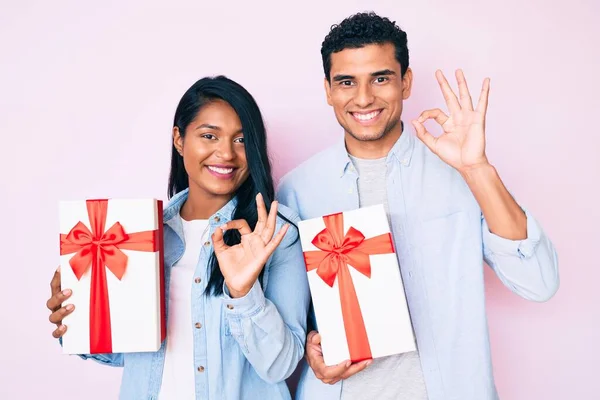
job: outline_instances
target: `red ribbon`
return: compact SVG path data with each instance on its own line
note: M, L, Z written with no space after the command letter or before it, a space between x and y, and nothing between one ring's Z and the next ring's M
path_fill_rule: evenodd
M105 266L121 281L127 267L128 257L121 249L150 252L155 252L162 249L162 236L161 229L132 233L127 233L119 222L114 223L106 232L105 227L108 204L108 200L87 200L86 203L91 231L82 222L78 222L67 234L60 234L60 255L76 253L68 262L79 281L91 265L90 322L90 352L94 354L99 353L112 353L111 323L108 288ZM162 280L162 252L161 254L161 282Z
M316 269L319 276L326 284L332 287L337 276L341 303L341 308L351 361L356 362L373 358L360 306L348 266L348 264L367 277L371 278L371 267L369 255L394 253L391 235L389 233L376 236L368 239L357 229L351 226L345 236L343 228L343 214L339 213L323 217L326 228L316 235L311 243L322 251L304 251L304 256L308 271Z

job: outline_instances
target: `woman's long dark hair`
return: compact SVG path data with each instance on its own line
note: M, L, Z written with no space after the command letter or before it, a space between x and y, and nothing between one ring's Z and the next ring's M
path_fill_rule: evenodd
M183 137L188 126L196 117L202 107L215 100L222 100L228 103L236 112L241 122L244 139L246 157L249 171L249 176L236 191L237 203L232 219L243 219L247 221L250 227L254 229L258 219L255 196L260 192L263 197L268 211L274 198L274 185L271 173L271 166L268 154L266 132L261 113L257 104L249 92L236 82L224 76L202 78L192 85L182 97L175 112L174 123ZM168 185L168 192L169 198L189 187L189 180L188 175L184 167L183 158L172 144L171 167ZM223 291L224 278L220 270L217 259L213 252L209 261L210 277L205 294L220 295ZM227 230L224 235L224 240L227 245L239 244L241 240L238 230ZM262 283L264 269L258 279ZM278 213L280 217L294 225L286 218Z

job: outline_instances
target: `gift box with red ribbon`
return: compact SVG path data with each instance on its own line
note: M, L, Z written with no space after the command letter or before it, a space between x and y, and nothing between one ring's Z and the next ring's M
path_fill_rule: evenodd
M62 321L68 328L63 337L63 354L124 353L158 351L166 334L164 287L162 201L154 199L98 199L99 200L63 201L59 205L61 288L72 290L72 296L64 303L76 306L73 312Z
M347 360L355 362L417 350L398 262L386 214L383 205L377 205L305 220L298 224L318 330L321 336L324 361L326 365L334 365Z

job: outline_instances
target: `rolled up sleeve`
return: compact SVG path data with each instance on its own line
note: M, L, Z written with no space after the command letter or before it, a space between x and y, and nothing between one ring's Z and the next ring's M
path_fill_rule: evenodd
M485 219L482 214L482 231L484 258L487 264L493 269L500 279L511 291L528 300L541 302L549 300L556 292L559 286L558 257L554 246L543 230L539 223L529 211L523 208L527 218L527 238L522 240L512 240L500 237L490 231Z

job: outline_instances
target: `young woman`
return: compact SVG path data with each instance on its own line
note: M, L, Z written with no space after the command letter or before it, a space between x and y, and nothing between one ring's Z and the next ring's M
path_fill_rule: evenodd
M174 119L171 168L168 186L170 201L164 212L164 225L167 314L167 337L160 350L154 353L136 353L80 355L113 366L124 367L120 396L124 399L204 399L225 400L258 399L291 399L285 380L291 375L304 353L309 292L301 247L296 227L297 215L273 201L274 189L267 149L265 129L260 111L252 96L236 82L221 76L199 80L184 94L177 108ZM68 302L71 292L68 288L60 292L60 269L51 281L52 295L47 304L51 312L50 321L58 326L52 335L58 339L69 329L61 323L65 316L77 311Z

